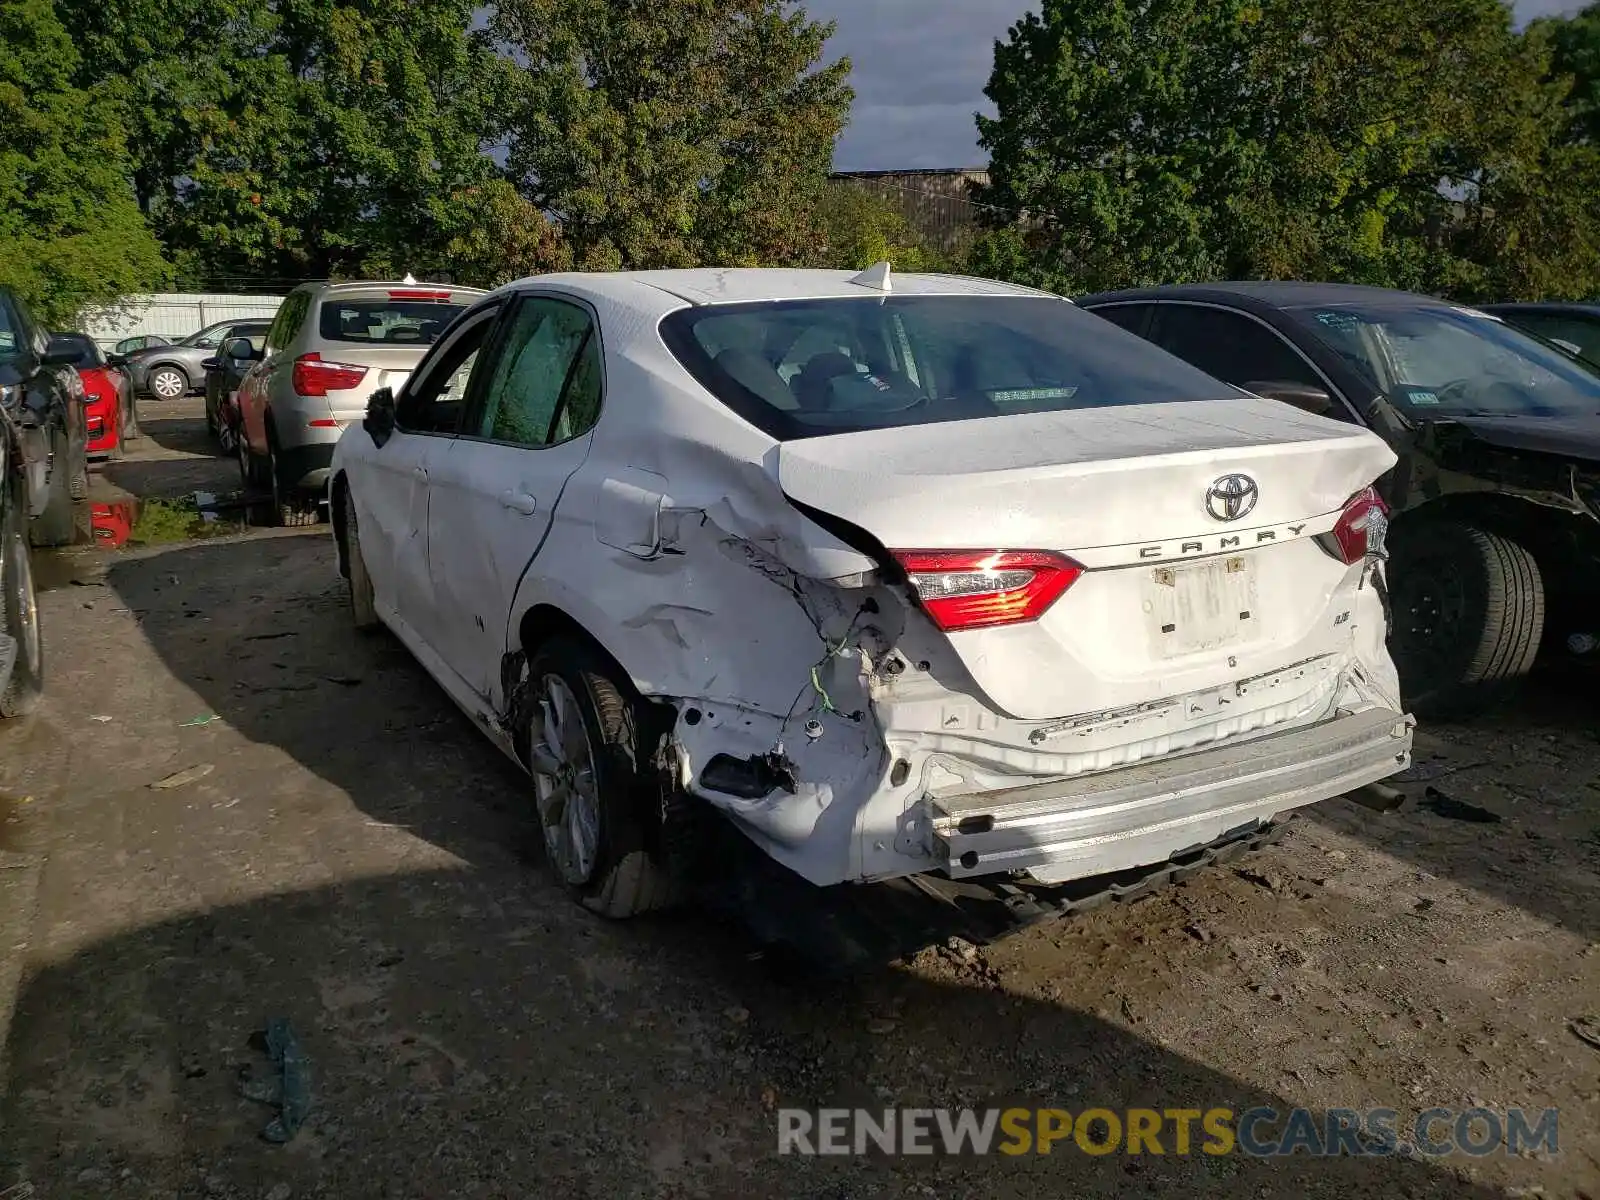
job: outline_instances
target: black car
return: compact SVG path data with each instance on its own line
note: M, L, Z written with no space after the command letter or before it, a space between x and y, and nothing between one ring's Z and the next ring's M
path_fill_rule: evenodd
M273 323L269 320L238 323L232 327L230 337L221 344L215 354L202 362L205 372L205 404L207 429L226 453L235 449L234 434L236 415L232 402L232 397L244 375L263 354L267 333ZM241 358L229 352L240 348L235 343L240 338L248 340L252 352L249 358Z
M21 483L30 539L36 545L63 545L74 537L73 502L88 496L86 395L68 348L51 347L47 333L36 322L20 297L0 286L0 405L12 435L11 453L22 475Z
M8 416L0 416L0 719L23 715L37 704L42 688L42 647L28 536L29 516L26 474L19 428Z
M1391 645L1410 706L1432 715L1463 714L1493 699L1502 684L1528 672L1542 644L1586 647L1600 627L1600 377L1560 350L1483 313L1419 295L1358 286L1280 282L1253 282L1149 288L1083 297L1079 304L1228 382L1333 418L1364 424L1386 439L1400 460L1380 486L1394 514L1390 539Z

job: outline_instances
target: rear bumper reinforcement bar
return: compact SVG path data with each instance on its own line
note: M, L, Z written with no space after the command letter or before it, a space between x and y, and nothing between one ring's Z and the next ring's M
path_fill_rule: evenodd
M929 799L934 855L953 879L1026 870L1042 882L1059 882L1157 863L1253 826L1285 811L1363 788L1408 766L1414 721L1407 715L1387 709L1368 709L1280 733L1098 774L991 792Z

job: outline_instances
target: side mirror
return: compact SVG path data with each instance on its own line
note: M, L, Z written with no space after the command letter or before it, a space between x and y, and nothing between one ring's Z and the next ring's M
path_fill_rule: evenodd
M373 392L369 398L362 426L380 450L393 434L396 426L396 404L392 388L384 387Z
M234 337L223 343L220 353L220 359L231 359L249 361L258 357L249 338L243 337Z
M1288 404L1315 415L1324 416L1333 411L1336 406L1332 396L1323 387L1291 381L1253 381L1243 385L1246 390L1260 396Z

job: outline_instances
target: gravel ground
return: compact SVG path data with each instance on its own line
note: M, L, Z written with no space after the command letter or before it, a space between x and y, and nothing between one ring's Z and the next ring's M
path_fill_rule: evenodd
M1384 817L1336 800L1310 811L1277 846L1135 904L1029 930L992 947L938 946L846 981L822 981L759 956L740 929L698 911L612 925L573 905L530 851L526 788L393 639L352 632L325 527L107 552L84 547L46 564L47 701L36 719L0 731L0 993L19 979L0 1109L0 1197L502 1197L1259 1196L1600 1196L1600 1053L1571 1024L1600 1010L1600 695L1591 676L1542 676L1518 707L1490 721L1423 732L1406 808ZM1069 1146L1027 1158L812 1159L777 1156L775 1107L1004 1106L1367 1108L1560 1107L1560 1154L1437 1159L1084 1155ZM147 443L96 483L99 497L235 487L234 466L207 455L197 401L142 406ZM266 1066L249 1039L273 1015L291 1018L312 1061L313 1116L286 1147L261 1139L272 1110L239 1096L239 1072Z

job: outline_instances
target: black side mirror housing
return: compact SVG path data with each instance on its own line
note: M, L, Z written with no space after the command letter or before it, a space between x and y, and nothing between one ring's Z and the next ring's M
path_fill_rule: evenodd
M370 394L362 426L380 450L392 435L396 427L396 404L392 388L383 387Z
M1253 381L1243 385L1246 390L1260 396L1288 404L1315 415L1326 416L1336 408L1335 401L1326 389L1319 386L1292 381L1275 380L1271 381Z
M217 365L221 365L221 359L229 359L251 361L259 357L250 340L245 337L234 337L224 342L220 348L219 357L216 361Z

